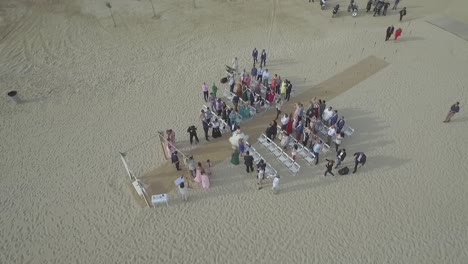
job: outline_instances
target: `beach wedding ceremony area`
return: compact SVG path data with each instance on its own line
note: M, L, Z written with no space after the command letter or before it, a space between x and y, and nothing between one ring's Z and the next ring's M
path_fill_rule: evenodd
M0 264L84 263L259 264L333 263L354 264L400 263L468 264L468 35L468 0L53 0L0 0L0 213Z

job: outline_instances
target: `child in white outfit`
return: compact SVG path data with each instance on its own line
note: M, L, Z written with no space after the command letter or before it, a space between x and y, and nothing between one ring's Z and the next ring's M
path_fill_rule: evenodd
M279 184L280 176L277 175L273 180L272 187L273 193L276 194L278 193L279 189Z

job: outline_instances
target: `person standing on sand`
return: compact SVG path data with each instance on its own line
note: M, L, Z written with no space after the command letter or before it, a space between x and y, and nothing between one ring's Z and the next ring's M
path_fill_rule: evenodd
M258 51L255 47L252 52L253 63L254 67L257 62L258 64Z
M337 160L336 164L335 169L339 167L346 157L346 150L344 149L342 149L338 151L336 155L336 160Z
M246 166L246 172L249 173L254 172L254 170L253 166L254 160L252 156L251 156L249 151L246 151L246 155L244 157L244 163Z
M274 194L277 194L279 191L279 186L280 176L278 175L273 179L272 186L272 190Z
M277 115L275 119L276 121L281 113L281 111L282 103L281 98L278 98L277 102L276 100L276 107Z
M268 84L270 75L267 68L266 70L265 68L265 72L264 70L262 76L262 81L264 86L267 87L269 86L269 82Z
M399 12L400 16L400 21L402 21L403 16L406 16L407 12L406 11L406 7L405 7Z
M193 158L193 156L190 156L187 161L187 165L189 170L192 177L192 179L194 179L196 175L196 166L195 162Z
M337 153L338 151L338 149L341 144L341 142L344 138L345 135L344 132L340 132L342 133L338 133L336 137L334 143L335 141L335 149Z
M315 165L317 165L319 161L319 152L321 151L322 147L322 142L319 138L318 140L313 147L313 153L315 156Z
M234 90L235 82L234 77L230 77L229 80L230 91L232 94Z
M177 151L174 151L171 155L171 160L178 172L179 171L181 170L179 166L181 166L178 164L180 164Z
M459 102L456 102L455 104L451 106L449 113L448 112L446 119L442 122L446 123L450 122L452 117L457 113L458 113L460 109L459 104Z
M186 187L185 186L184 182L181 182L178 187L179 187L179 191L181 195L183 201L186 202L188 199L188 191Z
M358 165L358 164L362 164L361 165L360 167L364 166L366 162L366 155L362 152L357 152L353 155L355 158L355 165L354 169L353 174L356 173Z
M202 90L205 102L208 102L208 94L209 96L208 89L208 85L205 83L203 83L202 88Z
M386 33L386 40L384 41L388 41L393 33L394 32L394 28L392 24L391 26L388 27Z
M210 103L210 107L213 112L216 112L216 96L212 93L211 92L208 98L208 102Z
M319 117L317 118L322 118L323 113L326 108L326 101L324 100L320 100L319 98Z
M216 98L218 89L217 87L214 82L213 85L211 89L212 89L212 93Z
M333 125L328 128L327 135L327 143L330 147L333 138L336 136L336 127Z
M193 143L193 139L194 137L196 142L198 145L199 141L197 134L197 128L193 125L191 126L187 129L187 133L189 133L190 144L192 145Z
M261 55L261 61L260 65L261 67L263 63L263 66L266 66L266 63L267 55L264 49L263 48Z
M251 70L251 75L254 80L257 79L257 69L255 65L256 64L254 64Z
M286 79L285 81L286 83L286 93L285 98L288 102L290 99L290 98L292 90L292 85L290 81Z
M394 5L392 9L392 10L396 10L398 5L400 1L401 0L395 0Z
M327 163L328 162L325 166L326 166L326 170L324 174L324 176L327 176L328 172L329 173L333 176L335 176L332 171L334 162L333 160L326 159Z
M393 40L397 40L398 38L399 37L400 37L402 33L402 29L400 28L398 28L395 33L395 39Z
M262 66L260 66L257 71L257 80L260 84L262 82L263 72L264 72Z
M205 138L208 142L209 141L208 137L209 131L209 124L210 120L205 117L205 113L202 109L202 114L200 115L200 119L202 123L203 128L205 133Z

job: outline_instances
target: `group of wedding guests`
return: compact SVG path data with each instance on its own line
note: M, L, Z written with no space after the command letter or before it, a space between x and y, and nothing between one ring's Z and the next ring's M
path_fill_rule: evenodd
M331 107L327 108L326 101L321 99L313 98L310 102L309 106L306 111L302 102L295 103L295 112L289 114L285 113L280 120L280 128L279 130L277 120L281 111L277 106L277 118L270 123L265 132L267 137L273 140L277 137L280 141L280 146L287 149L293 138L314 153L315 157L315 164L319 163L319 155L326 144L329 148L333 140L335 144L335 149L337 153L345 135L343 131L346 122L343 116L339 117L338 112ZM291 155L295 161L298 145L293 145L291 151ZM319 133L327 132L327 141L322 140Z

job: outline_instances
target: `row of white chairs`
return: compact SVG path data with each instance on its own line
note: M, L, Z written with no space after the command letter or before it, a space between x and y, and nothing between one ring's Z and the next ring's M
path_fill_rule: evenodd
M272 167L268 162L266 162L265 158L263 158L253 146L247 143L249 153L254 159L255 164L257 164L262 160L264 161L266 165L265 172L265 176L268 178L273 178L277 176L278 174L277 170Z
M299 142L299 140L298 142L294 136L290 136L291 140L290 139L289 145L292 149L296 143L298 147L297 154L303 158L309 165L315 162L315 155L306 147ZM277 125L278 131L282 131L281 127Z
M253 118L254 117L256 113L256 109L254 107L250 106L250 104L249 102L245 102L242 98L239 97L239 102L243 103L247 103L248 105L251 118ZM223 94L225 98L232 102L232 100L235 95L235 94L226 89L225 89Z
M261 144L265 147L282 163L286 166L293 175L295 175L299 172L300 168L300 165L296 162L279 146L274 142L268 138L265 134L261 134L258 140Z

